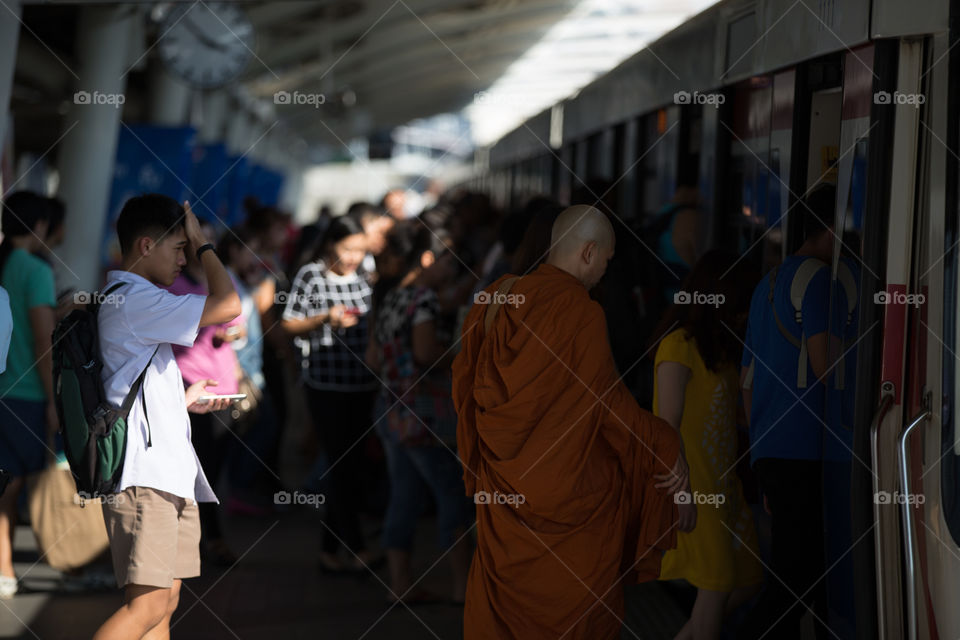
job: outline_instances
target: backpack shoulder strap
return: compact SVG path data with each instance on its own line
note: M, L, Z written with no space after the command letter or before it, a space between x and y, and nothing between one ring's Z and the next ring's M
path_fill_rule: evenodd
M794 276L791 284L790 295L791 303L793 307L798 324L802 324L802 304L805 293L809 285L813 278L820 269L826 267L826 264L815 258L807 258L799 266Z
M838 264L837 278L844 289L847 300L847 324L849 325L852 321L852 316L858 303L857 283L851 269L842 259Z
M120 409L121 414L125 421L137 396L141 391L145 376L160 345L157 345L147 364L133 384L124 399ZM144 416L147 423L148 437L147 447L152 447L152 435L150 427L146 404L144 395L143 404Z
M823 262L815 258L806 258L800 264L791 281L790 288L790 299L794 312L794 321L800 328L800 338L798 339L787 328L779 316L774 301L775 279L775 272L771 273L769 299L777 327L780 332L788 342L799 349L797 373L797 387L803 389L807 387L807 366L808 354L806 338L802 325L802 303L807 289L812 279L818 271L826 266Z
M521 277L517 277L509 278L504 281L498 289L486 312L484 320L484 334L488 334L499 308L503 305L501 301L511 289L515 283Z
M852 271L847 263L840 259L838 263L837 278L844 290L847 303L846 318L841 335L845 336L847 328L853 324L854 316L858 303L858 286ZM834 381L835 388L839 390L845 390L845 355L848 345L852 340L842 339L840 352L835 366Z

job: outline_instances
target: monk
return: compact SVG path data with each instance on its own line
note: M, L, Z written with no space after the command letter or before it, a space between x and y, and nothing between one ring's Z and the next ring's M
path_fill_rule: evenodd
M656 579L663 552L675 546L678 513L672 494L688 489L688 472L677 431L662 420L640 409L619 378L610 349L603 310L587 293L599 281L614 250L614 231L608 219L594 207L574 206L562 212L553 226L549 257L532 273L522 277L504 276L479 295L462 328L462 348L453 365L453 397L458 415L458 452L463 462L466 489L476 502L478 544L469 575L464 620L465 638L493 640L551 638L603 640L619 638L623 615L623 583Z

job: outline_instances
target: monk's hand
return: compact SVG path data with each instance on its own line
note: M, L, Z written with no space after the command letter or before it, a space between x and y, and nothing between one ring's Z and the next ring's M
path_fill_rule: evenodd
M684 532L690 532L695 528L697 519L697 510L696 505L690 502L678 504L678 530Z
M666 489L668 494L673 494L681 490L689 490L689 469L682 451L678 457L671 471L665 474L654 475L654 479L658 482L654 486L659 489Z

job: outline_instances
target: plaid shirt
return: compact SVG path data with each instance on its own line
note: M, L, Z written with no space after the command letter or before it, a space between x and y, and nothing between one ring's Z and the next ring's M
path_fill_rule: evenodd
M372 290L366 279L357 273L341 276L326 270L321 263L308 263L300 269L294 280L283 315L283 319L303 319L325 313L333 306L342 305L358 309L358 324L348 328L332 329L327 323L306 335L293 339L301 354L302 380L310 387L323 390L358 391L373 389L378 384L363 360L369 337L367 316L370 306Z

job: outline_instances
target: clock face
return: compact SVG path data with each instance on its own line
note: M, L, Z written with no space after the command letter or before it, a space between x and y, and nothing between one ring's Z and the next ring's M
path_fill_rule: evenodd
M240 8L232 3L201 3L182 5L172 10L162 24L157 48L162 59L171 72L197 87L208 88L224 85L237 78L242 72L253 54L254 38L254 28Z

